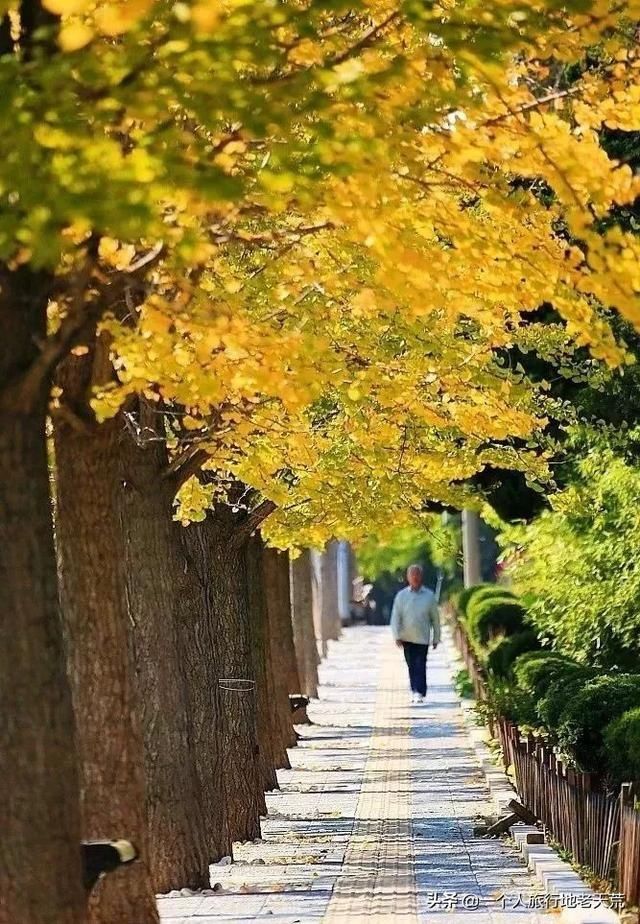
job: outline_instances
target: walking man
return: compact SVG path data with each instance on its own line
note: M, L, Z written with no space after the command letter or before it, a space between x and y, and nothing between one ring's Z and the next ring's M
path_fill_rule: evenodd
M403 649L408 669L413 703L423 703L427 689L426 676L426 663L429 644L435 649L440 640L440 622L437 602L434 593L423 585L423 569L419 564L412 564L407 570L406 575L408 586L396 594L391 613L391 629L397 646Z

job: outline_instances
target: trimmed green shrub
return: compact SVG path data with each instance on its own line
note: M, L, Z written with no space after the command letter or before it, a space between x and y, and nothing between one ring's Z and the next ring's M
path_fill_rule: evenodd
M567 661L554 675L554 679L549 683L544 694L537 700L536 709L539 721L549 732L555 736L561 715L569 699L577 694L594 675L592 671L574 662Z
M572 695L567 697L565 692L565 706L560 714L557 735L558 743L566 753L571 754L580 768L586 771L602 771L606 763L603 735L605 727L628 710L640 707L640 674L603 675L589 681Z
M618 784L622 782L640 779L640 706L627 711L607 725L603 733L604 751L608 775L613 783Z
M485 644L493 637L500 634L511 635L522 630L525 626L526 613L522 605L512 599L498 597L485 600L472 608L468 618L468 627L470 632L479 643Z
M468 604L474 595L483 589L489 588L495 586L490 584L478 584L464 589L459 593L456 604L459 615L463 617L466 615Z
M492 584L488 585L479 585L468 601L466 608L466 614L468 618L473 619L473 613L478 606L488 600L505 599L512 601L516 600L514 594L504 586L497 584Z
M496 676L505 678L510 675L515 661L525 652L530 653L539 648L539 641L534 629L527 629L506 637L499 641L496 647L492 649L487 658L487 669Z
M529 694L501 678L492 677L489 683L489 700L485 708L490 717L497 718L502 716L521 726L534 726L538 725L535 703Z
M537 700L545 696L549 687L552 682L567 673L571 674L577 668L582 669L582 666L572 659L553 651L547 649L528 652L517 657L513 667L513 675L519 687L528 692Z

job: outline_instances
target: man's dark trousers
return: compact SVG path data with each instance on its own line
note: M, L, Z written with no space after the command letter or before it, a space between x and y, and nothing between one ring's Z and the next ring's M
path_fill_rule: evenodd
M426 672L426 665L428 645L403 641L404 656L408 667L411 688L412 692L425 696L427 691Z

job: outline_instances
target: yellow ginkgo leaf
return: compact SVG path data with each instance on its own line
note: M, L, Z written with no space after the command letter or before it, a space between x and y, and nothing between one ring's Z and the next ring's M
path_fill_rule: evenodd
M208 33L212 32L220 22L222 11L218 3L210 2L198 3L194 5L191 11L191 18L197 32Z
M60 31L58 40L60 48L64 51L71 52L81 49L90 43L94 36L93 30L85 24L80 22L70 22L63 25Z

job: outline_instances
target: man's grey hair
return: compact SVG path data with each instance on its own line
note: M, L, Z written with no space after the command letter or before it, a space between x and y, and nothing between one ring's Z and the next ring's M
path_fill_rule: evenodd
M422 576L423 572L423 568L420 564L416 563L409 565L407 569L407 574L414 572L419 572Z

